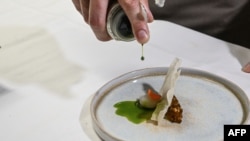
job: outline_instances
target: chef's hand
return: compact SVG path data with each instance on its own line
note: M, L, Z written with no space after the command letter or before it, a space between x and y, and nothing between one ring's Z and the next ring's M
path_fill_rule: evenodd
M248 73L250 73L250 62L248 62L244 67L243 65L242 71Z
M87 24L89 24L98 40L103 41L107 41L111 40L111 38L108 34L106 28L106 20L109 0L72 0L77 10L80 12L84 19ZM147 42L149 39L149 31L147 23L149 23L153 21L153 16L149 8L148 4L148 0L118 0L119 3L128 17L130 21L132 27L133 33L135 37L138 42L143 44ZM146 12L147 18L142 14L141 9L141 4L144 7Z

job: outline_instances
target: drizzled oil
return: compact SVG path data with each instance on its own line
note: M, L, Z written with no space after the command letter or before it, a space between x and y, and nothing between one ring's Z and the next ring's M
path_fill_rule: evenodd
M144 44L141 44L141 61L144 61L145 60L144 53Z

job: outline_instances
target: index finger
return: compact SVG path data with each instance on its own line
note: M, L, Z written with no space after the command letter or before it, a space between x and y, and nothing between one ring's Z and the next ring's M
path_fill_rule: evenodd
M153 17L150 11L149 10L147 0L118 0L119 3L123 9L127 16L131 24L133 32L138 42L142 43L142 44L146 43L149 39L149 31L147 23L152 21L153 19ZM147 20L144 20L146 19L141 17L143 17L142 8L141 4L142 4L145 11L147 16Z

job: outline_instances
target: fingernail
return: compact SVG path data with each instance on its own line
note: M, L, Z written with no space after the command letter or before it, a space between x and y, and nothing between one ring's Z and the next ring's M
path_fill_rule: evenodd
M148 33L147 35L146 31L142 30L140 30L137 35L137 38L140 43L146 43L148 40Z

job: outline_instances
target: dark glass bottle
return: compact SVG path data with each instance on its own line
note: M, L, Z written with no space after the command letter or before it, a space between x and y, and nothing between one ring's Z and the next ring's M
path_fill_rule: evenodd
M125 13L121 7L118 3L113 3L115 4L112 4L109 10L107 18L107 29L108 33L111 37L112 38L116 40L123 41L131 41L135 40L132 30L130 22L128 18Z

